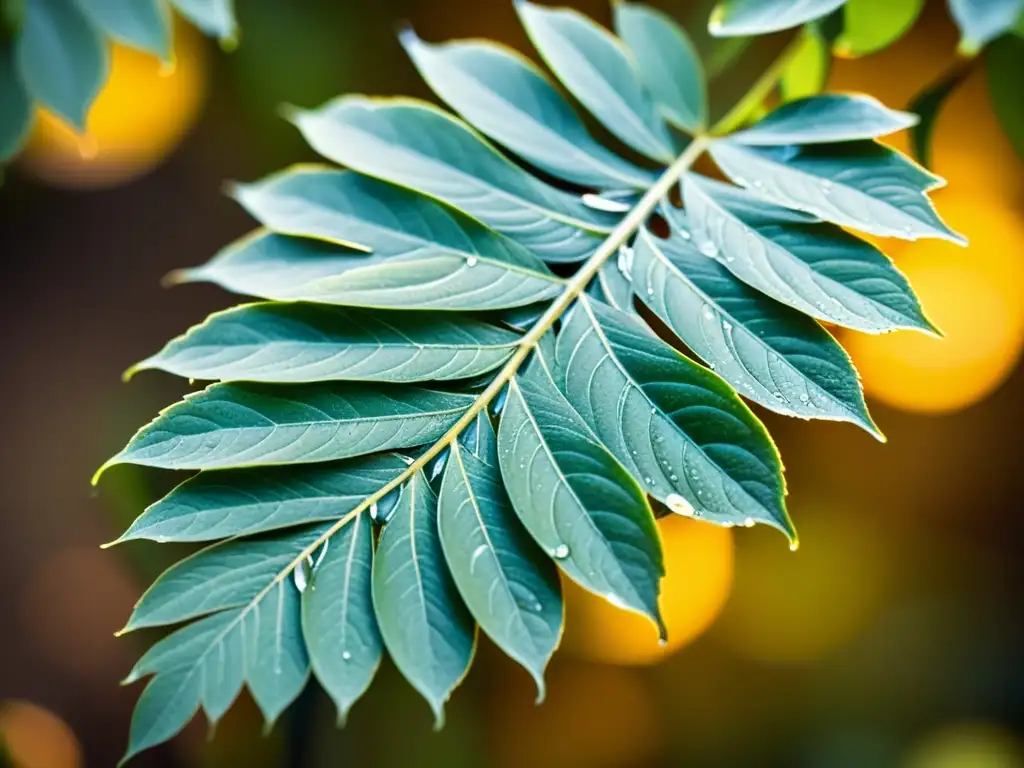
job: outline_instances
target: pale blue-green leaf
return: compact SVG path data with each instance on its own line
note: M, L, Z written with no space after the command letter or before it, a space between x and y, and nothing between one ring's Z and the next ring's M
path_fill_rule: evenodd
M539 701L544 697L544 671L561 637L563 613L558 569L531 538L516 515L504 487L498 466L482 460L456 442L452 447L439 495L438 522L442 547L453 578L468 608L483 630L503 651L526 668L536 681ZM488 455L497 453L494 431L485 434Z
M153 53L168 61L171 56L171 17L167 5L161 0L77 0L83 10L93 23L107 35L117 41L142 50Z
M330 539L325 552L318 558L309 583L302 594L302 626L313 672L336 704L339 724L343 724L352 705L361 697L372 681L383 655L383 644L373 610L372 587L373 531L368 513L363 512Z
M479 413L472 424L461 432L459 436L459 441L464 448L476 458L486 463L496 467L498 463L495 432L489 416L485 409Z
M329 525L321 524L266 537L251 539L230 540L209 546L182 560L160 575L139 600L123 631L173 624L231 608L253 608L270 594L269 590L277 583L288 580L298 555L320 537ZM130 679L149 672L138 667Z
M663 637L665 633L658 606L659 584L664 571L659 535L647 499L633 478L598 439L557 388L544 355L539 348L527 369L516 376L510 383L498 433L499 466L514 510L535 540L572 580L616 605L650 617Z
M401 33L401 41L420 73L436 94L476 128L536 167L554 176L582 186L606 189L627 186L646 189L654 180L653 174L624 160L595 141L569 103L541 71L521 55L496 43L481 41L455 41L433 46L419 39L410 28Z
M186 18L207 34L217 37L232 44L237 36L237 28L233 8L233 0L170 0L171 4Z
M642 301L699 357L738 392L772 411L798 417L852 422L874 432L855 369L842 347L814 320L771 299L739 281L718 262L699 253L677 227L668 240L660 240L644 229L637 240L633 279Z
M435 728L443 725L445 703L468 671L475 649L475 628L473 619L462 600L445 563L437 525L437 499L425 476L419 471L404 487L393 515L382 533L373 565L373 603L384 644L399 670L430 705L435 715Z
M413 100L384 100L355 96L343 96L314 111L296 111L291 117L313 148L323 156L359 172L419 191L448 203L518 241L548 261L576 261L589 256L616 222L614 216L588 208L578 197L549 186L510 161L462 122L426 103Z
M1024 0L948 0L949 9L961 33L960 50L968 54L975 54L989 42L1011 30L1024 11Z
M874 142L848 142L843 144L778 147L748 147L722 139L711 144L711 154L723 171L735 182L780 205L809 212L840 225L879 235L906 239L939 238L962 244L967 242L942 222L926 193L945 183L897 152Z
M719 37L760 35L791 28L825 16L843 5L846 0L721 0L712 12L708 27L711 34Z
M572 9L546 7L523 0L514 0L520 18L531 40L544 60L562 83L608 130L627 145L655 161L667 164L674 160L675 154L672 138L650 96L642 84L634 62L621 42L605 29L586 16Z
M155 675L141 695L132 718L128 748L122 763L143 750L170 739L184 727L201 704L211 723L215 723L225 714L246 682L268 724L272 724L302 690L309 676L309 663L301 632L298 594L290 579L271 583L263 593L248 605L215 613L172 633L151 647L131 672L126 682L132 682L149 675Z
M15 42L16 60L20 78L30 96L81 131L85 130L86 117L90 106L107 78L110 63L107 46L100 33L91 23L73 0L34 0L25 4L20 32Z
M0 163L7 161L20 149L26 139L32 123L33 111L32 105L15 67L13 47L0 42Z
M672 19L662 12L647 5L620 0L614 3L615 29L635 58L641 78L654 97L664 117L683 130L693 132L704 128L707 121L707 96L704 69L697 50L683 29Z
M987 80L993 108L1005 133L1015 148L1019 157L1024 160L1024 91L1020 88L1019 73L1024 71L1024 40L1017 36L1009 36L994 43L986 53Z
M751 128L732 135L729 139L742 144L756 146L775 146L801 144L840 142L877 138L914 126L919 120L914 114L889 109L870 96L858 94L839 94L835 93L815 96L786 103L763 118Z
M243 536L293 526L339 518L355 508L371 495L401 474L408 465L396 454L382 454L331 463L204 472L185 481L164 498L147 508L120 538L119 542L142 539L164 542L204 541L233 536Z
M476 255L472 241L460 245L429 242L396 243L397 252L380 251L370 254L349 251L334 245L258 231L223 250L205 265L172 273L170 280L175 283L207 281L232 291L261 298L389 309L485 310L524 306L559 295L562 283L544 267L530 268L515 261L515 252L501 249L507 240L478 242L478 247L487 255Z
M664 502L672 511L697 516L725 526L755 521L769 524L796 538L784 504L785 489L780 460L766 430L726 383L669 346L633 317L583 296L558 335L557 356L564 372L565 392L576 411L649 494Z
M934 332L934 327L926 320L907 280L881 251L871 244L831 224L819 222L792 222L788 211L739 188L689 173L683 180L683 193L690 227L699 249L716 258L740 279L764 293L817 319L871 333L882 333L905 327Z
M631 267L633 255L631 246L622 246L616 261L607 261L602 267L589 288L590 293L611 306L624 311L633 311L633 286L631 280L627 275Z
M230 383L213 385L164 410L155 420L138 431L126 447L99 470L115 464L128 463L174 469L208 469L327 461L399 448L420 446L439 438L473 402L473 396L441 392L403 385L338 383L282 385Z
M515 333L459 314L353 309L307 304L264 303L245 305L211 315L202 323L169 343L162 351L134 366L132 370L158 369L197 380L243 381L298 383L334 380L379 381L398 383L466 379L495 369L511 355L520 337Z

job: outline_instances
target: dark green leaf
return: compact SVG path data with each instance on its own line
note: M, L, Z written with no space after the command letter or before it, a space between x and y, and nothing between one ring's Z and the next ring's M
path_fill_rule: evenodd
M26 4L20 32L15 43L16 59L20 77L30 95L81 131L85 130L86 117L90 106L107 78L109 59L106 43L73 0L34 0Z
M444 560L437 524L437 500L425 476L420 471L404 486L395 511L381 536L373 567L373 603L384 643L398 668L430 705L435 715L435 727L440 728L444 720L443 706L468 671L475 649L475 627L472 618L460 597Z
M172 282L210 281L234 292L278 300L298 300L355 306L406 309L482 310L524 306L559 294L561 282L542 265L533 268L517 260L517 253L484 228L467 231L465 239L454 236L459 230L446 227L454 242L429 240L393 242L394 251L383 250L368 254L345 250L333 245L262 232L258 232L225 249L206 265L172 274Z
M459 437L459 441L464 448L477 459L493 466L498 466L497 451L494 428L486 411L482 411L475 419L472 425L464 430Z
M601 188L632 187L645 188L653 182L653 174L618 157L593 139L572 107L541 71L519 54L494 43L478 41L456 41L438 45L426 44L409 29L400 36L404 46L421 74L436 94L479 130L543 171L582 186Z
M721 0L712 12L709 24L709 30L712 35L724 37L732 36L759 35L799 26L804 23L827 15L843 5L846 0Z
M162 412L159 417L136 433L126 448L103 466L130 463L173 469L208 469L327 461L429 443L441 436L473 402L473 396L447 393L399 385L368 385L344 383L288 386L259 384L218 384L193 394Z
M188 378L204 380L300 383L333 380L378 381L402 383L470 378L498 367L512 354L520 335L457 314L349 309L306 304L248 304L216 314L168 344L162 351L134 366L132 371L157 368Z
M1024 40L1019 37L1006 37L995 42L989 48L986 61L988 84L994 110L1002 127L1016 150L1019 157L1024 159L1024 92L1021 88L1020 73L1024 71Z
M19 150L27 137L32 122L33 112L32 104L16 70L14 59L14 48L0 41L0 163L8 161Z
M508 160L462 122L424 102L409 100L384 100L345 95L314 111L296 111L292 118L310 144L319 154L357 171L427 194L450 204L525 245L547 261L575 261L588 256L603 239L596 233L609 232L615 221L607 214L590 209L578 198L547 185Z
M339 724L343 724L351 707L362 695L371 683L383 655L383 645L373 608L372 582L373 534L369 514L362 512L330 539L323 554L318 557L308 584L302 593L302 626L313 672L337 705Z
M524 0L515 0L516 9L531 40L541 56L563 84L608 130L629 146L653 160L667 164L673 162L675 155L672 139L651 98L642 85L636 67L621 42L602 27L573 9L544 7Z
M708 109L705 77L702 64L696 49L683 29L672 19L660 11L645 5L620 0L614 3L615 29L635 58L642 80L655 99L663 115L680 129L692 132L700 130L706 126Z
M452 446L440 492L438 520L441 543L453 578L468 608L481 627L502 650L525 667L533 675L538 687L538 700L544 697L543 672L560 639L563 614L560 585L557 568L530 537L516 516L502 482L498 466L482 460L456 442ZM490 444L483 450L487 456L496 455L494 431L484 431L480 442Z
M383 454L332 463L204 472L182 483L163 499L149 507L117 541L148 539L160 542L177 541L200 541L265 532L270 530L339 518L354 509L368 497L399 476L408 464L395 454Z
M144 51L151 52L169 61L171 54L171 19L169 10L162 0L77 0L85 13L98 28L113 39Z
M652 511L636 482L586 425L555 385L544 356L537 352L529 368L511 381L499 428L498 449L501 472L514 509L535 540L575 582L619 606L647 616L656 624L662 637L665 633L658 607L659 582L664 573L660 542Z
M718 262L699 253L689 240L684 239L685 229L677 228L670 239L662 240L643 230L637 242L633 278L640 299L695 353L738 392L769 409L791 416L852 422L878 434L866 408L857 374L843 348L814 320L771 299L741 283Z
M895 151L873 142L849 142L838 144L779 147L748 147L726 140L713 143L710 151L716 162L733 181L780 205L812 213L828 221L874 234L912 240L923 238L939 238L965 245L966 240L943 223L926 194L930 190L943 185L943 181Z
M794 539L795 535L784 504L784 483L778 454L763 426L728 386L715 375L692 362L653 335L633 317L582 297L558 337L557 357L564 371L565 391L574 408L629 471L641 480L645 491L666 504L671 510L728 525L762 522L778 528Z
M905 278L879 249L834 225L812 221L794 221L790 212L739 188L694 175L687 175L683 181L684 199L692 233L701 252L716 258L744 282L780 301L821 320L872 333L911 328L934 332Z
M914 126L918 120L917 115L888 109L872 97L859 94L826 94L789 102L776 109L751 128L729 137L734 141L749 146L776 146L800 144L843 142L881 137Z
M931 142L936 122L946 101L969 73L970 69L966 66L957 66L914 98L910 107L921 119L911 132L911 144L915 157L926 167L931 167Z

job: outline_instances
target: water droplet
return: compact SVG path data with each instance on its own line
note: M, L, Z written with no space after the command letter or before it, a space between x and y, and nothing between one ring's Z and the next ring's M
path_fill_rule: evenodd
M375 501L370 505L369 512L371 520L376 521L378 520L378 503Z
M557 559L564 559L568 557L570 551L568 546L564 544L557 546L553 551L551 555Z
M708 365L710 369L710 370L714 371L716 369L716 365L714 362L710 362Z
M724 331L729 332L730 332L733 328L732 324L726 321L723 321L722 326Z
M791 552L796 552L799 548L799 541L797 540L792 542L791 543L789 547L789 548Z
M476 266L479 261L478 257L474 256L469 256L466 261L467 268L472 268Z
M657 409L652 407L651 409L651 413L652 415L656 415L657 413Z
M651 484L652 480L651 477L645 476L643 479L646 484Z
M617 259L617 267L620 273L628 279L632 279L631 273L635 254L633 248L623 244L619 249ZM653 289L648 289L649 294L653 293Z
M688 241L692 238L690 232L684 229L677 230L681 238Z
M704 305L703 310L703 317L710 320L714 318L714 313L709 305Z
M670 474L669 478L671 482L675 482L678 481L678 475L674 474Z
M347 661L351 660L352 656L352 655L348 650L342 652L342 660Z
M715 258L718 254L718 247L711 240L704 240L697 246L700 253L710 258Z
M809 395L805 394L801 394L799 397L800 401L805 404L809 403L810 399Z
M744 521L743 525L748 528L752 527L756 524L755 523L754 519L751 517L747 517Z
M647 291L647 295L649 296L653 296L654 295L654 291L653 287L648 287Z
M668 494L665 500L666 506L673 512L687 516L695 516L695 511L693 507L685 498L678 494Z
M542 609L542 605L540 602L536 602L535 604L534 602L533 609L539 613Z
M760 189L764 186L762 181L760 179L756 179L753 183L754 187Z
M733 179L737 185L744 186L748 186L748 181L744 177L738 176L734 176Z

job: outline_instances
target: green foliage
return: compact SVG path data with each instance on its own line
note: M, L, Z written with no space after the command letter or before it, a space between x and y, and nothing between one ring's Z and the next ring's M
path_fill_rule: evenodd
M199 267L175 273L174 282L211 282L263 301L218 312L130 370L156 369L213 383L164 411L109 462L200 471L144 512L119 541L214 542L161 575L140 601L125 629L184 624L153 646L128 679L151 676L133 720L128 756L171 737L201 708L216 723L245 684L271 723L314 674L335 701L341 722L371 682L385 650L442 722L444 703L470 668L479 629L532 675L543 697L543 674L562 634L560 573L618 606L645 616L664 637L657 599L664 566L655 514L683 514L722 526L767 524L798 540L786 508L781 459L765 428L741 398L786 415L851 422L876 435L852 363L821 322L876 334L905 328L934 333L906 281L882 252L846 229L899 238L961 239L940 221L926 196L941 180L874 140L915 122L867 97L830 95L791 101L751 126L736 111L708 130L706 76L685 32L669 18L642 5L616 4L617 37L574 11L517 3L528 33L557 79L617 143L613 151L591 134L572 103L539 67L488 41L429 44L404 30L401 41L433 90L465 120L424 102L348 96L288 116L320 155L346 168L303 165L231 192L264 227ZM730 185L691 170L701 158L715 161ZM753 86L762 96L778 84L781 63Z
M48 108L79 131L84 131L89 108L107 79L109 67L109 45L112 40L171 61L171 6L208 34L219 36L226 45L233 42L236 32L231 0L169 0L170 6L162 0L2 0L0 6L0 82L0 163L10 160L22 146L31 126L35 104Z

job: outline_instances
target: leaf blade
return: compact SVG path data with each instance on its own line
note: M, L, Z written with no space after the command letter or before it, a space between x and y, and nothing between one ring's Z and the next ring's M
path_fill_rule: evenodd
M720 37L758 35L784 30L827 15L844 4L846 0L765 0L723 0L713 9L709 23L709 30L712 35Z
M874 98L860 94L825 94L788 102L774 110L750 128L732 135L731 140L748 146L783 146L796 144L827 143L873 139L913 127L919 122L917 116L911 113L888 109Z

